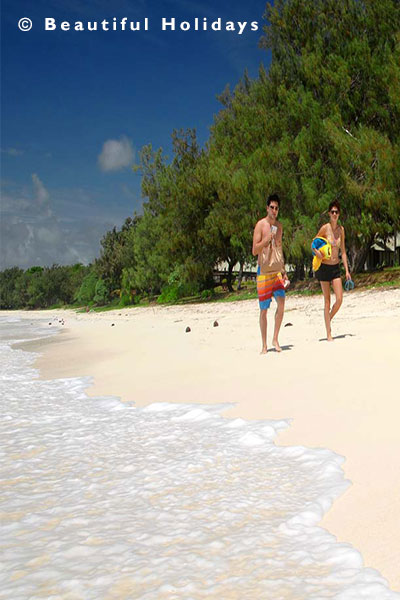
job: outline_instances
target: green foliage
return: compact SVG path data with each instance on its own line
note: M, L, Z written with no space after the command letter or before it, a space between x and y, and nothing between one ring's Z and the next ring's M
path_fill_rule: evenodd
M95 294L93 299L96 305L105 305L107 302L109 295L107 287L105 283L102 279L98 279L95 286Z
M24 274L23 270L17 267L13 267L0 272L0 308L3 309L21 308L22 304L19 292L20 283Z
M329 202L334 199L341 200L343 223L346 230L351 266L358 271L362 266L367 252L376 237L393 233L400 218L399 190L400 78L400 4L392 0L377 3L370 0L358 1L317 0L313 3L302 0L277 0L273 6L267 5L268 25L264 31L263 45L271 50L273 59L266 83L271 87L271 124L267 136L275 125L281 129L280 141L272 141L271 154L280 146L282 164L281 177L291 184L285 190L284 215L288 217L289 244L285 242L287 254L293 262L300 260L301 247L306 250L304 234L309 238L318 226Z
M171 284L173 285L168 285L163 288L162 292L157 299L157 303L162 304L172 303L176 303L178 299L182 297L180 294L180 286L177 284Z
M153 213L149 206L145 204L143 216L140 219L135 229L133 244L135 259L135 269L132 284L140 293L149 293L152 295L159 293L162 286L167 282L169 268L165 254L162 247L163 233L161 218Z
M158 304L175 303L180 299L193 296L198 294L198 287L196 284L184 283L174 283L165 286L162 291L157 300Z
M164 286L160 295L156 301L161 304L177 302L180 298L189 297L198 294L199 290L199 285L197 281L188 281L186 278L185 266L179 265L181 266L176 266L168 278L168 283Z
M195 280L200 286L210 280L216 257L214 249L206 244L201 232L213 199L212 189L208 175L208 164L205 152L199 149L194 130L176 132L172 133L174 157L169 165L161 150L154 152L150 146L145 147L140 154L140 168L143 177L142 184L143 195L147 196L147 200L144 204L144 214L136 232L136 255L138 275L138 286L156 291L166 285L170 273L179 265L187 282Z
M205 300L209 300L215 297L215 293L214 288L210 288L212 289L206 289L201 292L201 298Z
M102 248L100 258L96 259L95 266L96 272L103 281L106 287L108 297L111 297L114 292L121 288L121 281L123 268L132 267L135 265L134 242L134 230L138 222L138 216L133 218L127 217L120 231L115 227L110 231L105 234L101 241Z
M132 267L123 268L120 295L120 306L127 306L135 303L140 300L140 296L137 292L136 287L136 270Z
M0 296L1 308L13 309L22 308L46 308L57 304L61 305L70 304L73 300L88 268L80 264L69 266L54 265L50 267L33 267L24 271L15 267L4 271L0 273Z
M87 305L91 304L94 300L95 292L96 285L98 277L94 270L92 270L85 276L74 298L75 301L79 304L83 304Z

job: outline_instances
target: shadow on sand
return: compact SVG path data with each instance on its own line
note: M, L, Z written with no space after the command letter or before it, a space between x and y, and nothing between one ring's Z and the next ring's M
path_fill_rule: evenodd
M348 337L354 337L355 335L356 334L347 333L349 334L345 334L334 336L333 337L334 340L339 339L340 339ZM327 338L320 338L319 341L327 341Z
M283 351L291 350L293 347L293 345L282 345L281 348L282 352ZM269 353L270 352L276 352L278 351L274 348L270 348L266 351Z

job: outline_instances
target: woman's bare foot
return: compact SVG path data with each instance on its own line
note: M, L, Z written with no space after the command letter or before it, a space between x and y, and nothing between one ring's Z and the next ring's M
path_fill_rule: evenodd
M328 342L332 342L334 341L332 336L330 332L327 335L327 340Z
M260 353L262 356L262 354L266 354L267 352L267 347L265 346L264 345Z
M274 347L277 352L281 352L282 350L280 346L278 341L277 340L273 340L273 342L272 342Z

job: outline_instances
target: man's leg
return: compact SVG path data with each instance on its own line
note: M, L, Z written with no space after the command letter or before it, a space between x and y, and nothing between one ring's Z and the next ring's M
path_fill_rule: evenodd
M260 326L262 341L262 349L260 354L266 354L267 352L267 309L260 309Z
M277 352L281 352L281 348L279 344L278 339L280 329L283 318L284 313L285 297L283 296L274 296L277 303L277 307L275 315L275 322L273 340L272 342Z
M326 328L327 336L327 341L334 341L331 334L330 313L330 282L324 281L320 282L324 298L324 319Z
M267 311L271 303L272 289L273 275L263 275L258 272L257 281L257 291L259 300L260 314L260 318L259 318L262 341L262 347L261 354L267 354Z
M330 311L330 320L332 320L335 315L338 311L342 303L343 299L343 291L342 282L340 278L337 278L332 281L333 290L335 294L336 299L335 302Z

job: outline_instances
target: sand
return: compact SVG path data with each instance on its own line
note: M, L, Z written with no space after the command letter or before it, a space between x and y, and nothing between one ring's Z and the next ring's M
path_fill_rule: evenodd
M327 343L323 324L322 297L288 296L280 338L282 353L272 351L260 356L261 343L258 322L258 304L256 300L167 307L133 308L101 313L76 313L69 311L12 312L29 319L48 319L49 328L58 327L56 316L66 321L58 336L23 346L41 353L36 363L43 378L90 376L94 378L87 392L91 395L114 395L141 405L161 401L211 403L228 403L226 416L250 419L292 419L291 427L278 437L276 444L329 448L345 457L344 470L352 485L334 504L321 523L341 541L349 542L362 553L366 566L378 569L396 592L400 590L400 408L398 347L400 336L400 289L346 292L343 305L333 323L334 343ZM273 313L270 309L268 337L271 342Z

